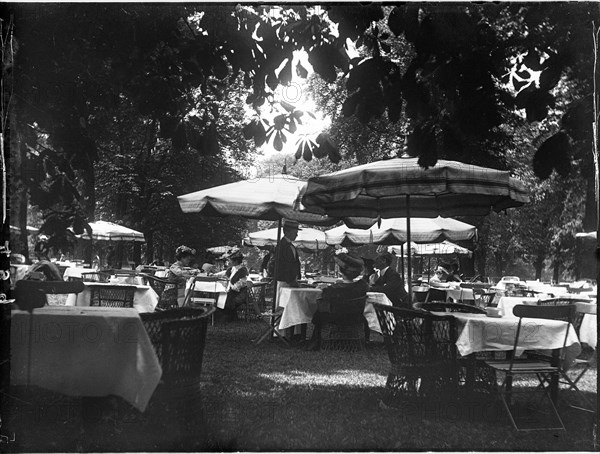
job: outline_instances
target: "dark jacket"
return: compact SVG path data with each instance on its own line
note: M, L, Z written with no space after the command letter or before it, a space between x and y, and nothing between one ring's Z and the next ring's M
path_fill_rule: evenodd
M388 268L384 275L379 278L371 288L371 291L375 292L384 293L389 298L393 305L393 306L400 307L410 308L410 304L408 299L408 295L404 287L403 279L396 271L391 268Z
M366 294L369 289L367 283L363 279L350 283L346 283L342 282L333 284L323 289L321 298L317 301L318 305L318 310L314 315L312 320L313 324L318 325L329 322L342 321L359 321L364 320L363 315L366 298ZM362 296L363 300L359 300Z
M344 283L342 282L333 284L323 289L321 299L324 300L349 300L364 297L369 289L368 285L363 279L350 283Z
M285 237L280 240L275 251L275 266L274 279L277 281L290 282L297 281L301 276L301 266L297 251L295 258L292 248L293 246L289 240Z

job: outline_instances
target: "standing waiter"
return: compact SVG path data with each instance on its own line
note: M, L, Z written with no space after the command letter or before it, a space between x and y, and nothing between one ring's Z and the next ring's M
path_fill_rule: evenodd
M292 242L297 238L299 227L298 222L293 220L283 220L283 236L280 240L275 250L275 269L274 278L277 284L277 307L279 304L279 288L299 287L298 281L301 276L301 267L298 253ZM289 332L286 337L291 337L292 332ZM306 326L302 331L305 333Z
M276 248L275 253L275 273L274 278L277 282L278 288L295 287L299 286L298 281L301 276L301 266L297 251L292 242L297 238L299 228L298 221L288 220L283 220L283 236Z

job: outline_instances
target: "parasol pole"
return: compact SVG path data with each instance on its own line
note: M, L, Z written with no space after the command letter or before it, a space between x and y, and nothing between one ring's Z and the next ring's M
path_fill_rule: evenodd
M401 245L401 274L403 279L405 278L405 274L404 259L404 252L405 246L403 245Z
M408 272L407 276L408 280L408 286L409 304L412 308L412 277L411 266L412 268L411 259L411 246L410 248L411 240L410 217L410 195L406 194L406 199L407 224L407 241L408 245L407 252L407 259L408 263L407 268Z

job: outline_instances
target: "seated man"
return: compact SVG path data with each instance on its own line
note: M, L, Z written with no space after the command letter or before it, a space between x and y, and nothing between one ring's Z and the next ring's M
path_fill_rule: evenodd
M308 350L318 350L320 347L322 325L327 322L349 320L363 316L366 293L368 289L368 285L365 281L361 279L354 281L361 273L363 265L363 260L359 257L343 252L336 255L334 259L338 265L342 276L342 281L337 282L323 289L321 298L318 300L319 308L313 317L312 322L315 326L311 341L307 347ZM362 302L359 298L363 298Z
M387 252L382 252L375 260L374 266L379 272L372 274L369 280L370 286L370 291L375 292L384 293L395 307L401 307L410 308L410 302L406 291L402 277L394 270L390 266L392 262L392 255Z

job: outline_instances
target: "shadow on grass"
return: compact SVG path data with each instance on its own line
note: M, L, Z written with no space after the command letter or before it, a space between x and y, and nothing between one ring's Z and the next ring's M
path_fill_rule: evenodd
M236 322L209 327L203 365L202 381L197 391L178 396L179 406L166 406L159 392L154 395L146 413L140 415L119 398L101 399L86 403L92 414L83 415L80 399L57 396L40 389L21 396L28 404L13 399L11 428L16 428L16 441L5 450L14 452L119 451L419 451L427 450L594 451L594 416L561 404L560 411L568 431L517 433L512 427L500 404L487 394L460 401L449 395L443 401L409 402L396 405L389 401L385 385L389 364L386 350L377 342L364 351L352 353L331 351L311 352L286 347L279 341L267 341L257 345L250 341L259 337L266 324ZM596 393L595 388L585 391L594 400Z

